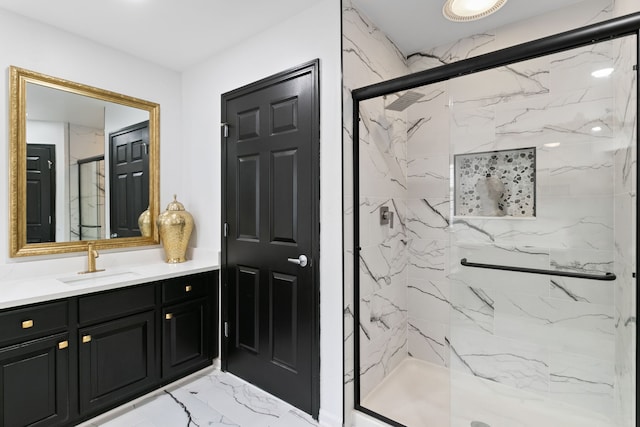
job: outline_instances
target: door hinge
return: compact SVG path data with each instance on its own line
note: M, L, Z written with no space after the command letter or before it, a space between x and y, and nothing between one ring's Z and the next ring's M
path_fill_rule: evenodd
M228 322L225 321L224 324L224 334L225 338L228 338L229 336L229 326Z
M638 65L636 64L634 65L633 66L633 70L636 71L638 70Z
M223 230L224 228L223 233L225 238L228 237L229 231L229 227L228 223L225 222L224 225Z
M223 135L226 139L228 137L229 133L229 127L227 123L221 123L221 127L223 128Z

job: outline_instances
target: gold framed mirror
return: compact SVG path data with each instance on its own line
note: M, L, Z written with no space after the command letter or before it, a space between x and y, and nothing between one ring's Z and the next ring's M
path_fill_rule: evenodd
M91 242L97 250L153 245L160 243L155 221L151 221L150 227L139 227L138 219L148 207L149 214L145 217L155 219L159 213L159 104L12 66L10 66L10 257L16 257L55 254L84 251Z

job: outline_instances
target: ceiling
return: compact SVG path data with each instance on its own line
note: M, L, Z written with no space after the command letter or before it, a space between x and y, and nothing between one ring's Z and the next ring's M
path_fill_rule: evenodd
M402 52L407 55L449 43L471 35L480 33L574 4L579 3L584 0L509 0L501 9L485 18L475 21L461 23L448 21L442 14L443 0L352 0L357 9L364 14L393 41Z
M233 46L325 0L0 0L0 7L50 25L178 71L184 70L207 59L216 53ZM353 0L355 5L394 41L406 55L545 12L579 2L581 0L510 0L496 13L482 20L466 23L453 23L446 20L441 13L443 0ZM333 0L338 8L339 0Z
M319 0L0 0L0 7L36 20L54 26L174 70L181 71L208 58L214 54L239 43L323 1Z

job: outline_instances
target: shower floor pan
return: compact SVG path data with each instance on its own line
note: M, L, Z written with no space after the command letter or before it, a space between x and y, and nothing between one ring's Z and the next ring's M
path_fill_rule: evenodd
M446 368L408 357L393 371L361 402L362 406L410 427L470 427L474 421L494 427L616 427L611 421L596 413L590 413L585 409L549 400L534 394L523 392L517 389L460 373L452 373Z

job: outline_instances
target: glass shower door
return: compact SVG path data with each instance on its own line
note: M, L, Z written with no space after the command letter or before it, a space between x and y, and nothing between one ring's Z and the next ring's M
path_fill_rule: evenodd
M636 83L637 46L635 36L629 36L457 78L448 81L449 150L451 219L448 254L450 309L448 339L451 388L451 427L575 426L630 427L635 424L636 200Z
M105 182L104 157L86 159L78 161L79 173L79 218L80 220L78 229L80 240L93 240L105 238Z

